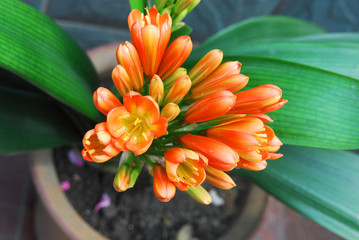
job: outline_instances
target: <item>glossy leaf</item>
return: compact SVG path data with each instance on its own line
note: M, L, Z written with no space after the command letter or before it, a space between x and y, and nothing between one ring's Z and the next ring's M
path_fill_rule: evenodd
M253 172L240 169L239 174L247 176L271 194L299 212L334 232L346 239L359 239L359 192L358 188L359 184L359 155L349 152L337 150L319 149L305 147L287 146L283 146L280 151L284 154L283 158L273 161L268 161L269 163L265 171L257 172Z
M274 121L271 125L275 128L276 133L285 144L327 148L348 149L355 149L359 148L359 82L355 79L323 70L308 66L285 61L260 57L236 56L238 57L227 57L223 61L237 60L243 63L241 72L250 77L248 87L253 87L264 84L274 84L279 86L283 91L283 98L288 99L288 103L282 108L270 114Z
M89 59L85 53L71 37L53 21L40 12L25 4L16 0L2 0L0 3L0 21L1 25L0 32L0 67L1 67L16 74L56 99L70 106L90 118L97 119L99 114L92 103L92 93L98 83L97 75Z
M244 45L248 44L269 42L288 39L298 37L324 33L325 31L318 26L314 24L297 19L281 16L266 16L262 17L258 17L243 21L226 28L212 36L200 46L194 50L190 57L191 60L196 60L200 58L209 51L215 48L221 49L222 51L227 49L244 47Z
M1 111L0 118L0 154L9 154L22 152L77 143L81 142L81 135L73 123L59 107L57 102L50 98L36 93L0 86L0 107Z

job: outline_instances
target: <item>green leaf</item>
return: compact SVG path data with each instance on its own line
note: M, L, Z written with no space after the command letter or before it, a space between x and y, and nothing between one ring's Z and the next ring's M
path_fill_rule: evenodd
M359 79L359 34L350 33L352 34L324 34L306 37L302 37L293 39L289 39L285 41L280 41L264 43L257 43L242 45L238 45L235 47L225 47L221 49L224 53L224 55L235 55L260 56L281 59L300 63L324 69Z
M237 57L226 57L223 61L237 60L243 63L241 72L250 77L248 87L253 87L264 84L274 84L280 87L283 91L283 98L288 99L288 103L279 110L269 114L273 119L274 123L270 125L275 129L276 133L283 142L287 144L316 147L343 149L355 149L359 148L359 82L355 79L305 65L274 59L269 59L261 57L235 56Z
M273 161L268 161L268 166L264 171L258 172L254 172L240 169L239 173L248 177L274 196L299 212L334 232L346 239L359 239L359 193L358 189L359 183L359 156L353 153L337 150L316 149L314 148L290 146L283 146L280 151L284 154L283 158Z
M81 142L81 133L75 128L73 123L59 107L55 101L46 96L42 96L35 93L0 86L0 107L1 111L0 118L0 154L9 154L22 152L76 143Z
M288 39L296 37L305 36L324 33L325 31L318 26L314 24L293 18L281 16L265 16L263 17L258 17L243 21L226 28L214 35L193 51L190 57L190 60L197 60L211 50L217 48L223 51L224 49L239 48L247 44L269 42Z
M92 103L92 93L97 86L98 80L96 73L89 59L85 53L71 37L53 21L40 12L25 4L17 0L2 0L0 3L0 67L11 71L58 100L70 106L90 118L97 119L99 114Z
M131 6L131 10L137 9L142 12L144 12L145 6L146 8L147 1L145 0L129 0L130 6Z

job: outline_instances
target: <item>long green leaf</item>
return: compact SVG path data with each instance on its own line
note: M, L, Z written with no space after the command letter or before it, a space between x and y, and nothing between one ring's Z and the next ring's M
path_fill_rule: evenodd
M25 4L17 0L1 0L0 5L0 67L4 68L16 74L47 93L58 100L72 107L87 116L93 119L97 119L99 115L92 103L92 93L98 83L97 75L89 59L85 53L71 37L53 21L40 12Z
M347 149L355 149L359 148L359 82L355 79L305 65L274 59L269 59L261 57L235 56L237 57L228 57L223 61L236 60L240 60L243 64L241 72L250 77L248 87L252 87L264 84L274 84L279 86L283 91L283 98L288 99L288 103L281 109L270 114L274 121L273 126L280 139L287 144L326 148Z
M284 158L273 161L270 161L266 170L259 172L253 172L240 169L239 173L248 177L266 190L285 203L296 210L346 239L359 239L359 156L353 153L337 150L317 149L313 148L290 146L283 146L280 151L284 154Z
M281 59L300 63L324 69L359 79L359 33L329 33L327 34L323 34L292 38L283 40L278 40L270 42L251 42L244 44L230 44L224 45L221 49L224 53L224 55L235 55L258 56L268 57Z
M221 49L221 50L233 47L237 48L247 44L270 42L280 40L282 41L286 39L324 33L325 31L318 26L311 23L289 17L279 16L265 16L250 19L228 27L219 32L214 35L193 51L190 57L190 60L197 60L207 52L215 48Z
M75 128L73 123L62 110L58 107L56 102L48 97L34 93L0 86L0 107L1 111L0 118L0 154L10 154L58 146L80 142L81 138L80 132Z

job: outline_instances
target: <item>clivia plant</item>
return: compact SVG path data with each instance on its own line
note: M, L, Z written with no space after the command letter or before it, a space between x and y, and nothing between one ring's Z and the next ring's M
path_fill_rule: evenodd
M175 195L176 189L186 192L199 202L209 204L212 198L200 184L206 181L219 188L228 189L236 186L226 171L233 170L257 183L280 200L322 225L346 238L354 239L359 237L359 192L354 188L359 182L359 156L343 149L356 149L359 145L359 89L359 47L359 34L327 33L317 25L286 17L259 17L236 24L221 31L194 49L189 35L191 28L181 21L198 4L200 0L155 0L155 7L143 0L130 0L132 8L128 21L132 41L121 44L115 53L118 64L111 73L115 89L101 88L94 69L86 55L70 37L50 19L19 1L5 0L0 3L0 64L2 75L0 86L0 151L7 154L72 144L83 145L82 156L88 161L98 163L112 161L119 162L113 185L116 190L121 192L133 187L142 169L148 169L153 178L154 193L159 200L168 201Z

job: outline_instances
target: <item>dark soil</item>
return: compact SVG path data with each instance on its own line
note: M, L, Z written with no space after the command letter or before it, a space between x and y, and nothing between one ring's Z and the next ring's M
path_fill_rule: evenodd
M224 202L224 205L203 205L198 203L185 193L177 190L176 195L169 203L160 202L153 193L152 178L144 168L135 186L123 193L116 192L112 186L114 174L101 172L86 164L82 169L70 163L67 157L68 147L55 150L55 163L60 181L68 180L71 184L71 188L65 193L75 208L86 221L105 236L115 240L133 240L180 239L189 239L180 237L190 233L189 229L193 229L193 238L206 240L217 239L229 229L240 212L250 186L248 182L235 175L233 177L238 186L230 190L213 189ZM104 192L111 197L111 205L96 212L94 208ZM204 185L207 190L212 188L208 185Z

